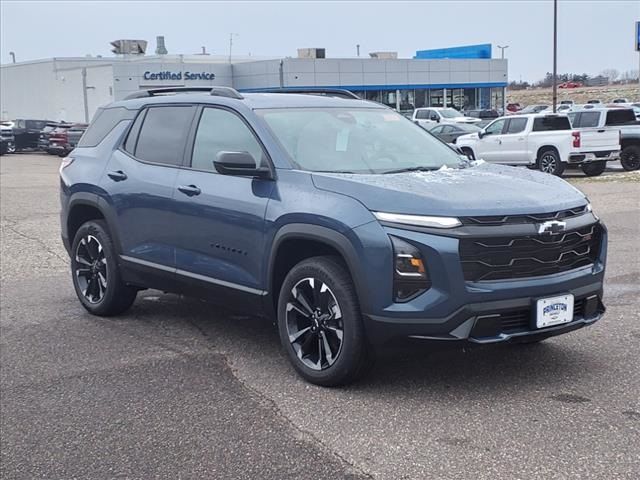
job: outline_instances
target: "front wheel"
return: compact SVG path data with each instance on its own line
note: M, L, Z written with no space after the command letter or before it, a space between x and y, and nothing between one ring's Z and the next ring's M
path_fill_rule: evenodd
M93 220L85 223L79 228L74 238L71 251L71 268L74 287L78 298L85 309L94 315L103 316L110 316L122 313L132 305L137 295L137 290L123 282L118 264L114 247L106 225L103 220Z
M278 326L281 342L295 370L307 381L322 386L336 386L352 383L364 375L370 363L369 350L367 346L358 300L353 282L346 268L336 257L322 256L304 260L292 268L283 282L278 301Z
M640 169L640 145L630 145L623 149L620 155L620 161L622 166L625 171L632 171Z
M542 151L539 156L538 163L538 167L540 171L558 176L561 176L565 168L565 164L561 161L558 152L554 149L548 149Z
M606 167L606 161L598 161L596 162L588 163L581 166L581 168L585 175L590 177L593 176L599 176L605 171Z

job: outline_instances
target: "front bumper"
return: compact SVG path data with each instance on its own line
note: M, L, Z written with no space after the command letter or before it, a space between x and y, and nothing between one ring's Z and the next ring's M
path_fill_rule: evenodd
M383 245L369 247L365 252L372 252L364 261L370 270L363 272L365 278L375 278L375 282L366 282L366 288L361 290L362 309L369 342L379 345L395 340L408 339L489 343L521 340L525 338L553 336L593 324L600 319L605 310L602 299L607 245L607 228L602 225L602 237L594 263L569 270L546 275L475 281L465 280L459 251L460 237L437 235L424 231L413 231L370 224L357 229L359 234L369 239L379 238L380 230L410 243L419 249L425 261L432 283L430 290L405 303L396 303L391 299L392 281L380 274L390 260L383 257ZM536 328L534 314L537 299L572 293L576 303L574 318L568 324L540 329ZM567 221L573 229L597 220L591 213ZM515 225L503 228L526 228Z
M570 154L569 159L569 164L578 164L594 162L599 161L613 161L618 160L620 156L620 150L614 150L616 151L596 152L579 152Z

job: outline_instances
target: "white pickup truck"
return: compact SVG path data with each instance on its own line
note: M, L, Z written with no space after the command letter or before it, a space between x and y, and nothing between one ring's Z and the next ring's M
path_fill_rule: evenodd
M482 159L489 162L513 165L524 165L537 168L544 172L560 176L568 166L579 166L587 176L600 175L606 167L606 161L618 159L620 150L620 138L618 130L600 129L585 131L573 130L568 116L561 114L530 114L528 115L515 115L498 118L479 132L458 137L456 144L469 158Z
M587 110L579 110L568 113L573 128L583 132L594 129L599 130L605 129L612 130L619 130L621 151L620 154L620 161L624 169L628 171L640 169L640 122L637 121L633 108L617 108L602 108Z

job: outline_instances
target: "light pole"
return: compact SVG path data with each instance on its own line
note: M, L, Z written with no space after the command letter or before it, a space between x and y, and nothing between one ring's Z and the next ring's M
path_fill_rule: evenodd
M239 34L235 33L230 33L229 36L229 63L231 63L232 59L232 55L233 37L235 36L239 36Z
M554 6L553 33L553 95L553 113L556 113L557 109L557 0L554 0Z
M502 105L502 109L503 111L502 113L503 115L506 109L506 87L503 87L502 97L503 97ZM504 53L505 49L509 48L509 45L502 46L498 45L497 44L497 48L501 49L501 59L505 60L504 59Z

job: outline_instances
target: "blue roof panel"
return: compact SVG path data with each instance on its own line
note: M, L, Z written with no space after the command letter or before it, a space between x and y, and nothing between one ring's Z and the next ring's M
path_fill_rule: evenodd
M415 59L490 59L492 56L492 44L480 44L478 45L472 45L456 47L452 47L439 49L424 50L416 51Z

